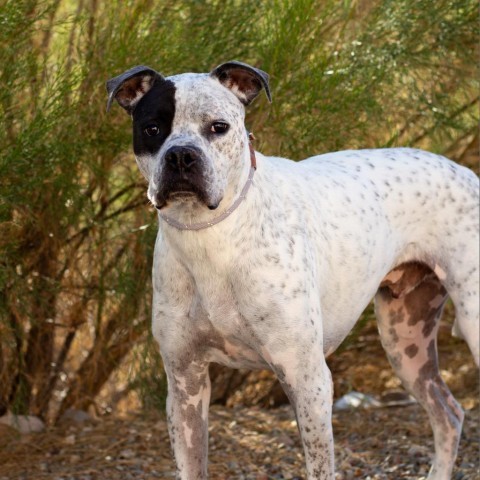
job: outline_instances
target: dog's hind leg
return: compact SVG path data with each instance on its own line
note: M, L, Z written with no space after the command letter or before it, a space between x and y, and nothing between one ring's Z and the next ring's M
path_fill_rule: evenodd
M382 344L387 353L391 365L407 390L412 393L427 412L433 430L435 447L435 456L428 480L446 480L450 479L457 452L463 421L463 411L439 375L436 338L440 319L447 296L447 292L436 275L427 266L417 263L407 263L398 267L388 274L382 283L375 299L375 307Z

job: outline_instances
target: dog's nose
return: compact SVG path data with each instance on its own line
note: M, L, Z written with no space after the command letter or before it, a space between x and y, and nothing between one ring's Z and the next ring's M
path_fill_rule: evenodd
M190 169L199 159L201 154L195 147L187 146L173 146L168 149L165 154L164 158L166 165L175 171L185 171Z

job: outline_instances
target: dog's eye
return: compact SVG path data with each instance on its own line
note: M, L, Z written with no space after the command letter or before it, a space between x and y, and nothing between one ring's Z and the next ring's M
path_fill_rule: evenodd
M227 123L222 122L216 122L212 124L210 131L213 133L220 134L228 132L229 126Z
M160 132L159 128L157 125L153 124L152 125L148 125L144 130L144 133L149 136L155 136L159 134Z

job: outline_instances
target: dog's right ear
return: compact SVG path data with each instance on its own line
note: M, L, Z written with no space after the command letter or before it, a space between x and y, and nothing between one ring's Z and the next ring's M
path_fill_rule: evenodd
M151 68L146 66L137 66L130 69L118 76L107 81L106 86L108 94L107 109L108 112L114 99L129 113L131 114L140 100L152 87L156 79L163 80L163 76Z

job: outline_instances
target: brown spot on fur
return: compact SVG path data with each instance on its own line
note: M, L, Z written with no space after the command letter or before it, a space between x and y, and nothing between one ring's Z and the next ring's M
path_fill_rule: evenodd
M403 308L399 308L401 309L394 310L392 309L389 313L390 325L394 326L395 324L402 323L405 319L405 312Z
M405 297L405 307L409 314L409 325L414 325L419 321L423 321L424 325L422 329L422 333L425 338L429 337L437 324L442 312L444 303L447 297L447 292L436 277L434 278L428 278L416 287L415 291ZM444 301L440 302L437 299L438 296L442 296ZM433 298L437 301L432 302Z
M416 344L412 344L410 345L404 349L405 354L410 358L412 358L416 356L418 352L419 349L417 345Z
M380 284L380 288L387 288L391 291L391 295L395 298L400 298L407 294L414 289L427 278L435 276L434 272L425 264L418 262L409 262L400 265L389 272Z
M383 298L388 300L390 295L389 303L398 298L403 299L403 308L394 310L389 313L390 325L394 325L402 322L406 316L408 319L407 326L414 326L420 321L424 322L422 330L423 337L427 338L431 335L435 328L441 315L445 301L447 297L447 292L436 275L427 265L417 262L409 262L401 265L389 273L382 282L380 291L384 291Z
M436 347L436 343L434 339L432 339L429 344L427 351L428 359L419 370L418 375L418 382L420 382L421 389L425 391L425 386L428 380L435 379L438 375L438 364Z
M398 343L400 339L395 328L391 327L388 331L391 338L392 342L397 343Z

